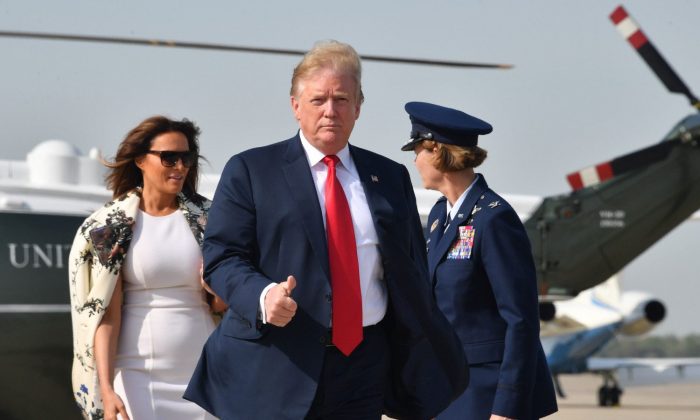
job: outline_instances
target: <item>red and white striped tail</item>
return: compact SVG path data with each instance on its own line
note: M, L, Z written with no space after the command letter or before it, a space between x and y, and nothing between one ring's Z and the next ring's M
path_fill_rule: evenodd
M610 161L602 164L589 167L567 175L567 179L573 190L579 190L594 185L612 178L614 175Z
M636 49L637 49L649 42L647 37L642 31L636 21L635 22L622 6L618 6L610 16L611 19L622 36Z

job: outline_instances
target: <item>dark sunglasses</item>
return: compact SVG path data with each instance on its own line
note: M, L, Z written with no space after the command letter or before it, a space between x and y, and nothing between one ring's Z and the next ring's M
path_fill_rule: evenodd
M184 167L190 168L194 165L198 158L197 154L191 151L159 151L151 150L146 153L150 154L154 154L160 156L161 164L166 167L173 167L177 164L178 160L181 160Z

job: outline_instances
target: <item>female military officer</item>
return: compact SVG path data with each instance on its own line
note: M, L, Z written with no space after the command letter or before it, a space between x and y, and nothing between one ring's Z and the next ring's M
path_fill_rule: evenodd
M411 138L401 149L416 152L415 164L420 174L425 188L440 191L443 195L432 208L428 220L429 232L427 241L429 273L438 306L451 323L463 346L470 368L470 384L467 390L440 415L437 419L531 419L546 416L557 410L553 386L539 338L538 302L535 270L528 237L516 213L506 201L489 188L483 176L473 171L486 159L486 151L477 146L478 135L489 134L493 129L488 123L457 110L423 102L409 102L405 107L412 123Z

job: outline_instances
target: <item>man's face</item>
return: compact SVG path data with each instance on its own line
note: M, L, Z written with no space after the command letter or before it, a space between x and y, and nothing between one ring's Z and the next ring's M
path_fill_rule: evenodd
M291 96L291 104L296 118L305 137L313 146L326 155L335 154L347 144L355 122L360 113L360 103L357 94L357 86L352 76L329 69L321 69L299 83L299 91L296 96Z

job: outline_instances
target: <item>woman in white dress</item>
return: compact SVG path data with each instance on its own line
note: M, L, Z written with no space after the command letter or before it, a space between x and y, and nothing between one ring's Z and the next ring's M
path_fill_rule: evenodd
M201 244L209 201L195 193L198 174L198 129L190 120L173 121L161 116L147 119L130 131L120 145L107 180L115 199L89 217L79 229L71 251L71 296L74 336L73 388L76 399L86 418L146 420L150 419L189 420L214 418L197 406L182 397L204 343L214 328L211 312L225 309L223 302L210 291L203 293Z

